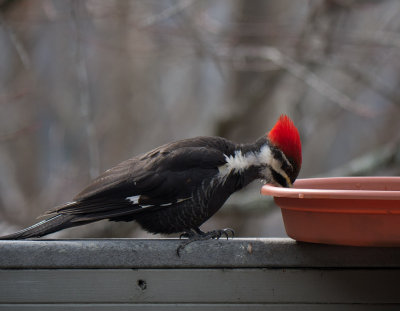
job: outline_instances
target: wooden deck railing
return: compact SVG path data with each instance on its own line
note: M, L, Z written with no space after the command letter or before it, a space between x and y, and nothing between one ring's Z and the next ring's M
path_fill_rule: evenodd
M192 243L183 250L180 258L176 254L176 249L182 241L174 239L107 239L8 241L0 241L0 310L225 310L400 310L400 248L368 248L346 247L298 243L290 239L244 239L236 238L231 240L213 240Z

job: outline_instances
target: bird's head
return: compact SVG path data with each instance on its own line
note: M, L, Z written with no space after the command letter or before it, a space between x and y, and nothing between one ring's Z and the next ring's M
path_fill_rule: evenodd
M267 133L269 160L268 166L270 171L270 178L272 182L280 186L291 187L298 175L301 167L302 161L301 143L299 133L292 120L287 115L281 115L280 117L272 129Z

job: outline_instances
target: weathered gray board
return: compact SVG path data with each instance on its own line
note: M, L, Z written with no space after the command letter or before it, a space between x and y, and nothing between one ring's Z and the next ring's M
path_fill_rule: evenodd
M116 270L20 270L0 272L0 302L5 303L121 303L237 303L359 303L400 303L400 295L398 286L388 286L384 284L397 284L400 279L400 270L316 270L288 269L252 269L150 269L130 270L126 269Z
M44 240L0 241L0 269L15 268L19 269L64 268L72 269L83 268L230 268L249 268L268 267L297 268L301 267L318 268L400 268L400 248L382 248L352 247L302 243L286 238L235 238L228 240L223 239L217 240L201 241L190 244L181 252L181 257L177 257L176 250L182 241L178 239L91 239L69 240Z
M221 311L237 311L241 310L250 311L277 311L329 311L377 311L381 310L388 311L399 311L399 305L383 305L331 304L268 304L180 304L50 304L37 304L33 305L29 304L19 305L9 304L11 305L4 305L0 309L10 311L48 311L52 310L63 311L75 310L94 311L154 311L160 310L165 311L181 311L185 310L190 311L214 310Z
M174 252L181 241L172 239L164 240L115 239L111 240L76 240L0 241L0 310L181 310L380 310L400 310L400 248L365 248L343 247L297 243L289 239L239 239L201 242L190 244L178 258Z

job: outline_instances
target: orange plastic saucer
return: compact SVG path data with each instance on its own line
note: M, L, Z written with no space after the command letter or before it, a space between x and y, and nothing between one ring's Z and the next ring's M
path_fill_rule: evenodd
M292 238L299 241L318 243L357 246L400 246L400 177L339 177L335 178L324 178L300 179L295 182L293 188L282 188L269 185L264 185L261 190L262 195L273 195L276 203L281 209L286 232Z

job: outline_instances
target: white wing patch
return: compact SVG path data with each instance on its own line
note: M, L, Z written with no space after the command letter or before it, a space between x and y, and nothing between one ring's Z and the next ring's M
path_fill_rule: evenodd
M172 205L174 203L166 203L165 204L161 204L159 205L164 207Z
M127 197L126 200L130 201L133 205L138 205L142 208L146 208L154 206L155 205L150 204L144 205L146 204L139 204L140 195L136 195L136 196Z
M126 197L126 200L130 201L133 205L138 205L142 208L146 208L154 206L160 206L165 207L170 206L177 203L180 203L187 200L191 199L192 197L185 198L181 199L179 199L175 202L170 202L157 205L149 204L139 204L140 195L135 195L137 196Z
M138 204L138 203L140 196L141 195L137 195L135 196L128 197L125 199L129 201L133 204Z

